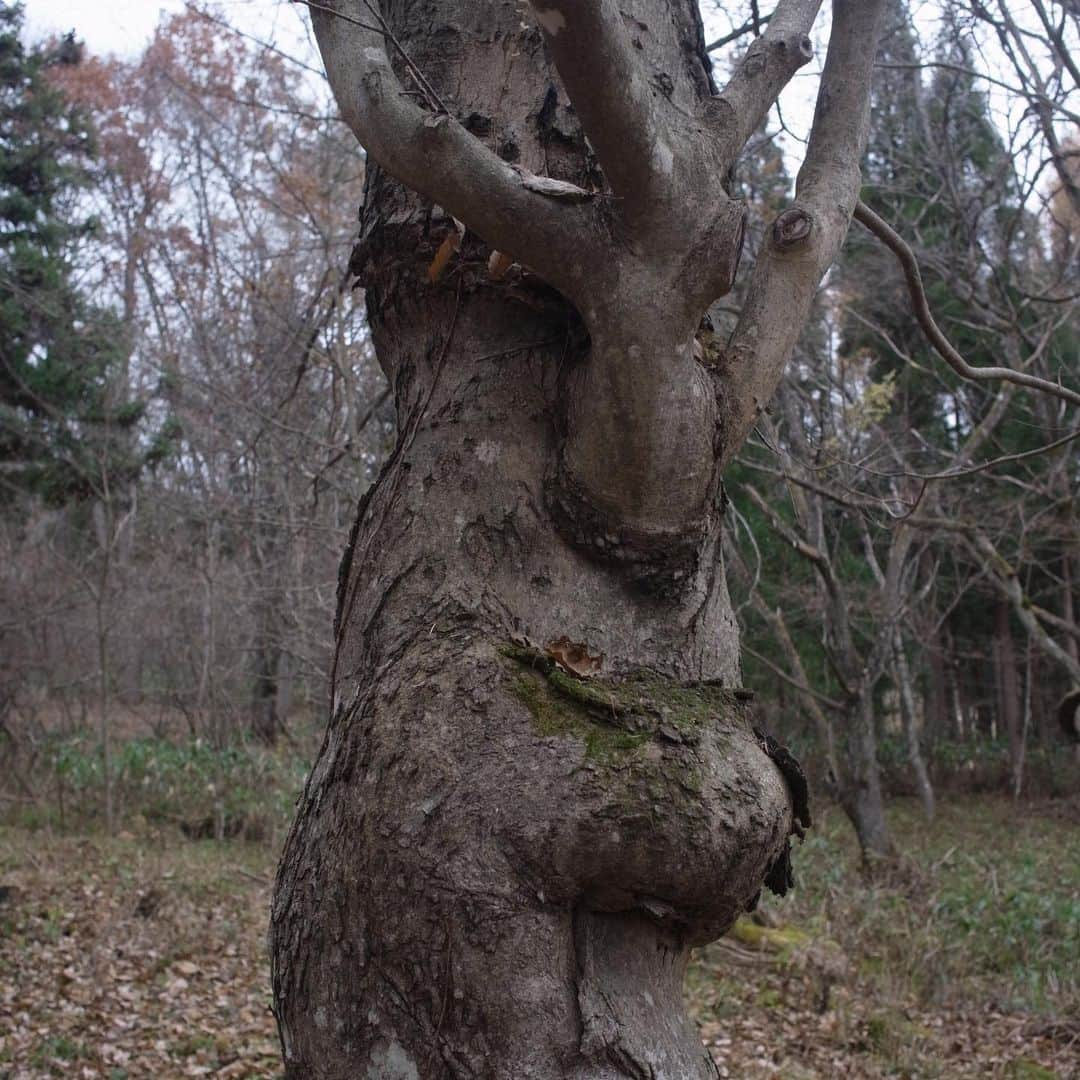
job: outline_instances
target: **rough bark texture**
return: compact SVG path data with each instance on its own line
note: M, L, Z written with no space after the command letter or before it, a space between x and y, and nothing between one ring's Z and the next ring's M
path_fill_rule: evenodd
M285 856L274 909L275 989L291 1076L560 1076L711 1075L678 1001L688 946L720 934L753 896L790 830L790 810L782 778L758 746L736 701L719 698L699 707L684 682L738 685L736 635L719 560L707 545L687 587L671 598L635 588L621 568L596 561L563 541L544 508L545 475L557 451L556 400L562 345L480 360L511 342L549 338L557 323L480 291L459 302L455 293L402 288L396 296L381 291L373 318L381 356L392 357L402 412L403 441L365 507L342 577L342 609L333 718ZM548 686L501 651L517 634L545 643L565 634L606 655L606 667L629 676L642 666L663 673L643 716L671 722L643 734L545 696ZM435 341L420 304L441 309Z
M535 4L534 18L519 4L395 0L380 5L398 44L388 49L367 4L337 2L353 23L313 6L313 21L343 113L387 173L372 163L357 261L379 358L396 392L398 447L362 507L341 573L332 718L280 866L271 926L275 1001L288 1077L713 1077L716 1072L682 1011L681 984L690 946L720 935L754 899L774 862L784 858L793 812L785 781L751 729L740 693L737 634L720 560L724 377L694 360L693 336L706 305L731 285L741 242L743 211L720 187L735 136L706 74L696 4L683 0ZM778 29L765 45L763 94L772 94L806 57L802 39L818 4L785 0ZM547 660L543 645L565 636L605 658L598 678L580 682ZM470 228L450 269L433 284L426 270L454 221L398 180L438 201ZM488 272L495 247L521 264L503 276ZM573 108L555 63L581 98Z

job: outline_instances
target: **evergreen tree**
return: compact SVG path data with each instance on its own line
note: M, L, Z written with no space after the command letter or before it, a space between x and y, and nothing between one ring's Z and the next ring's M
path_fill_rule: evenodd
M93 133L87 120L51 82L51 68L79 63L81 48L70 35L58 43L26 47L19 38L24 13L20 4L0 7L0 474L2 498L8 499L21 492L37 495L54 505L99 494L103 485L131 478L148 458L138 451L135 429L144 407L130 399L124 375L128 345L118 320L88 297L77 280L75 262L79 245L93 234L93 221L84 213L82 195L88 183L94 152Z

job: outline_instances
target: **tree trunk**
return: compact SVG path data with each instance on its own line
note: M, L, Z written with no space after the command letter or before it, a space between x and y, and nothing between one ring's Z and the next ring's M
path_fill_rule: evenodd
M994 651L998 700L998 712L1005 730L1009 748L1010 776L1016 777L1022 758L1020 692L1015 650L1010 623L1010 604L1003 596L996 606L994 637Z
M899 696L909 760L912 768L925 817L931 821L935 814L935 800L933 788L920 743L920 735L917 720L914 687L901 633L897 630L894 634L895 654L895 677Z
M279 656L277 650L264 635L261 643L255 647L255 666L252 690L251 717L251 731L265 745L274 746L284 726L283 717L279 714L278 705L279 700L277 674Z
M889 834L877 755L872 690L863 689L844 728L849 733L845 756L845 774L839 787L839 797L841 805L855 829L864 863L870 867L894 859L896 851Z
M946 652L948 648L948 639L944 631L939 630L934 636L927 650L929 670L928 689L926 699L926 721L924 727L924 744L930 748L931 761L934 761L934 747L939 740L951 738L950 724L949 694Z
M486 280L487 253L467 238L452 274L431 287L425 269L453 223L371 167L360 254L375 348L397 396L399 444L362 507L341 573L331 722L282 860L272 922L275 999L289 1077L527 1077L715 1076L714 1068L682 1010L681 982L691 946L722 934L753 899L790 833L791 810L783 779L757 742L740 701L737 632L720 559L720 515L711 513L690 554L642 565L605 557L621 538L590 534L591 553L566 540L581 512L551 486L564 424L563 390L582 360L581 333L573 309L533 278L502 285ZM531 128L495 127L488 135L506 154L554 175L575 165L584 143L535 39L521 39L519 11L500 14L506 38L485 24L471 75L488 100L509 88ZM549 644L565 636L604 658L597 694L626 702L597 710L565 694L566 674L543 672L506 654L517 640ZM410 55L435 70L470 15L450 4L453 21L402 25Z
M567 315L538 313L485 290L427 289L406 281L367 297L379 353L398 387L402 439L362 512L342 571L333 717L283 859L273 921L275 988L289 1076L562 1076L714 1075L681 1007L681 979L691 945L721 934L758 891L789 830L790 812L782 778L756 744L740 704L720 690L738 686L737 636L713 528L683 589L647 588L569 546L555 529L545 504L545 479L558 445L556 397ZM544 644L566 636L605 656L604 669L627 678L649 668L640 732L620 727L616 709L597 717L503 650L522 635ZM375 180L371 207L386 206L385 183ZM507 353L519 345L556 338L559 345ZM411 217L418 246L425 243L423 217Z
M369 150L366 204L357 258L377 354L396 395L399 441L379 480L363 501L340 576L331 720L279 867L270 934L276 1014L289 1078L520 1078L715 1077L715 1069L682 1010L681 981L691 947L724 933L768 881L785 888L787 838L799 808L753 729L739 685L738 636L721 565L719 472L774 389L822 276L842 242L856 195L880 0L835 0L837 24L799 206L777 221L731 344L731 363L712 371L694 358L693 337L706 306L732 285L746 209L726 196L720 180L782 86L810 56L815 3L786 5L721 95L712 95L696 0L515 4L381 3L394 38L333 0L311 8L316 33L342 113ZM447 207L470 231L390 178L373 160Z

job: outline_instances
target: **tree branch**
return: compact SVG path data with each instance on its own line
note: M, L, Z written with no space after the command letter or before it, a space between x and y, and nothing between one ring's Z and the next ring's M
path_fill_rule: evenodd
M843 703L814 689L805 682L794 678L776 664L742 641L741 646L742 651L767 667L783 681L807 697L838 711L842 712L845 707Z
M1050 394L1076 405L1080 405L1080 393L1033 375L1006 367L974 367L965 361L940 330L930 310L918 263L910 246L876 213L860 201L856 206L854 217L888 247L898 259L903 270L916 319L933 348L959 376L970 381L1006 381Z
M728 106L718 114L723 131L724 156L733 161L752 134L756 131L781 92L799 68L813 59L813 47L809 34L821 6L821 0L781 0L769 21L767 30L753 42L716 100Z
M564 85L613 190L634 209L671 193L677 147L666 137L668 126L661 114L668 102L648 81L646 69L630 39L617 0L529 0Z
M718 50L737 40L747 34L753 32L756 36L760 31L760 26L770 22L771 16L758 16L756 23L753 17L746 20L741 26L718 38L706 45L706 51L710 52Z
M737 450L772 396L808 315L821 280L843 243L857 199L861 180L859 165L868 131L871 75L886 0L834 0L831 36L806 157L797 179L795 204L776 218L770 239L759 256L742 311L726 352L727 360L716 381L724 417L720 464L726 464Z
M381 167L405 184L438 203L480 235L490 245L529 266L556 287L570 291L573 260L558 240L559 236L579 237L592 218L590 207L530 189L529 177L509 166L449 115L425 111L412 101L400 85L387 56L383 23L349 13L357 7L348 0L328 0L324 3L308 3L316 38L342 115L361 144Z
M1075 683L1080 683L1080 663L1050 636L1038 617L1043 609L1035 607L1025 593L1016 570L998 551L992 542L976 524L956 520L918 517L910 519L912 525L922 528L960 534L972 550L982 557L984 568L989 571L989 578L1009 601L1018 620L1043 652L1061 665ZM1076 632L1070 627L1068 631L1070 635ZM1056 617L1053 622L1064 622Z

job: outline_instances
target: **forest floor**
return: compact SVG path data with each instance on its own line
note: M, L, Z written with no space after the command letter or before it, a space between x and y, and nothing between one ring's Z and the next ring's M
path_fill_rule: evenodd
M687 982L690 1006L723 1076L735 1078L932 1077L1028 1080L1080 1078L1080 806L1074 801L1015 806L1004 799L983 797L947 802L932 827L905 801L893 807L892 823L906 858L905 870L888 881L870 882L859 872L849 829L839 813L829 809L796 856L797 890L786 899L764 901L764 923L741 923L739 935L700 951ZM260 842L188 840L179 829L139 824L113 838L67 830L23 823L0 826L0 1080L43 1078L280 1077L269 995L265 932L277 836Z

